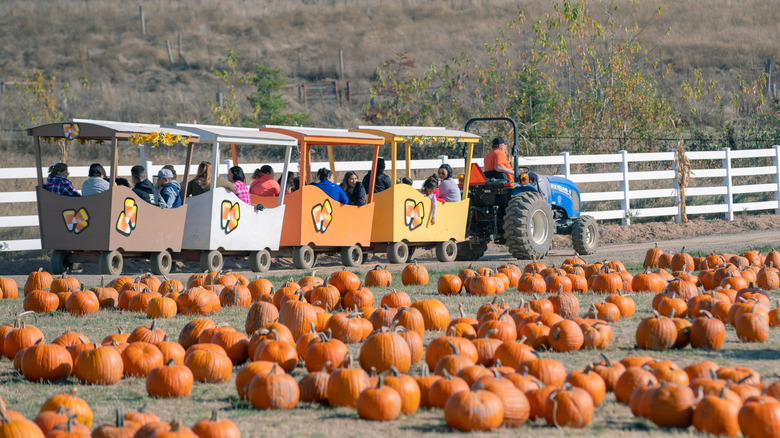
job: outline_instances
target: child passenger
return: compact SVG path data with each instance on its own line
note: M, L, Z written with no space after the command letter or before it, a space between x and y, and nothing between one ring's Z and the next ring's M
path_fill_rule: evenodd
M421 192L432 201L432 211L430 224L435 224L435 220L437 211L438 198L436 194L436 190L438 186L438 178L434 175L432 175L426 179L423 184L423 188Z

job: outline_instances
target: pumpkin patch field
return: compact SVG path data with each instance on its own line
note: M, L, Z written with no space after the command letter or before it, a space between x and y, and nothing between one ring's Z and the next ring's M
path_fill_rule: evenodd
M480 431L497 436L688 436L697 431L713 435L759 437L780 436L780 356L778 299L780 252L751 250L732 254L668 253L649 247L643 264L625 265L616 259L589 263L575 256L558 266L534 262L440 272L415 263L390 271L380 265L362 275L343 270L324 275L307 272L292 278L255 278L232 272L212 272L167 278L148 274L105 279L98 284L83 284L78 277L32 272L23 283L0 278L0 437L79 436L111 437L372 436L454 435Z

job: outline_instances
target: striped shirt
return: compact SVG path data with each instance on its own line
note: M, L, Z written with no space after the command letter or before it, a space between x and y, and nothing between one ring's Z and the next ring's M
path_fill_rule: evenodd
M234 192L244 203L251 204L250 194L249 189L243 181L233 181L235 188Z

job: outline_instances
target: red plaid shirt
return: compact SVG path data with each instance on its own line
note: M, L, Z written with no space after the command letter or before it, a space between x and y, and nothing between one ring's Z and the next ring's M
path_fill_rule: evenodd
M249 189L243 181L233 181L235 188L234 193L244 202L251 205L250 193Z
M80 197L81 195L74 187L70 180L61 176L57 175L58 176L48 175L47 182L44 186L45 189L56 194L64 195L65 196Z

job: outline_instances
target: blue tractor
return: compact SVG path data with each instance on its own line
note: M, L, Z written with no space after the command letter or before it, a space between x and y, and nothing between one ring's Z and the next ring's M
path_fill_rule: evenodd
M592 254L598 248L598 225L593 217L580 215L580 193L576 184L566 178L555 176L545 176L534 173L527 167L518 167L518 126L512 118L472 118L466 124L464 130L468 132L471 125L476 122L506 121L514 127L514 142L511 149L514 159L514 182L510 182L501 173L483 172L476 164L472 164L472 180L467 188L470 200L470 209L467 227L467 240L458 243L458 260L477 260L484 254L490 241L506 245L510 253L518 259L542 259L551 247L554 234L571 234L574 249L579 255Z

